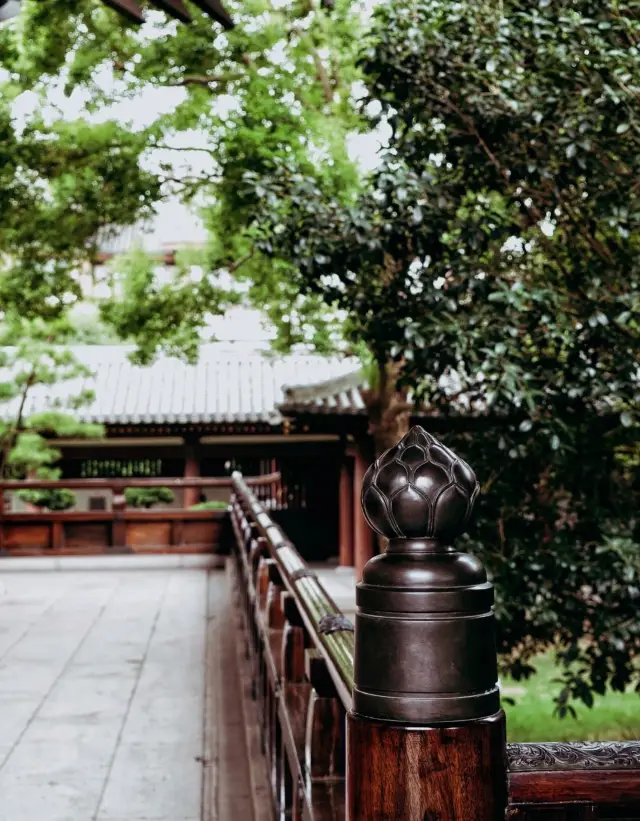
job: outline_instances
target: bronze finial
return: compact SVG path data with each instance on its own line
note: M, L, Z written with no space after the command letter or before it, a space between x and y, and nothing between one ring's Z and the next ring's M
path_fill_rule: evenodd
M455 549L453 543L467 525L479 487L474 472L463 460L417 425L395 446L381 455L367 471L362 486L362 507L371 528L390 539L386 551L370 560L364 568L362 580L357 587L354 712L370 718L409 724L438 724L473 720L491 715L499 711L492 589L480 560Z
M470 466L419 426L414 426L397 445L387 451L369 467L364 478L361 497L364 514L373 530L390 539L416 539L434 541L446 545L462 533L469 518L480 486Z

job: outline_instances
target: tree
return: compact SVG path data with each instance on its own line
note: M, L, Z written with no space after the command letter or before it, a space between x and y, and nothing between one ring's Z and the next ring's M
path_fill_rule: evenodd
M25 3L25 17L18 26L0 30L0 159L0 369L0 478L57 477L60 452L50 444L52 435L101 436L100 426L80 425L70 412L90 398L82 393L52 403L49 411L35 415L28 412L31 393L87 374L64 347L82 337L69 318L69 311L82 300L81 273L94 263L98 238L121 226L150 216L160 195L161 180L143 167L142 156L148 145L145 134L136 134L114 121L91 124L82 119L52 121L39 112L21 122L14 116L13 103L23 90L38 88L41 76L27 55L38 49L41 32L32 41L29 20L40 11L38 3ZM55 502L53 495L42 492L39 498ZM38 51L44 63L53 56Z
M413 0L404 4L381 4L363 63L371 100L394 129L382 163L361 195L344 207L312 178L284 163L265 189L256 218L265 237L262 250L290 260L299 292L349 312L348 335L371 351L377 374L373 422L379 450L392 442L406 424L406 392L449 423L447 441L477 469L485 492L471 544L483 557L498 585L499 643L508 668L517 677L531 673L531 659L542 647L555 646L565 667L565 685L557 698L560 713L570 710L571 696L591 705L594 693L640 683L635 659L640 649L640 624L636 616L640 589L637 461L632 460L637 437L640 208L640 128L638 114L640 21L634 1L602 6L591 2L484 3ZM259 186L247 179L257 198Z
M276 281L279 298L268 301L272 316L293 316L298 296L286 287L287 266L258 253L253 228L253 199L241 185L244 172L268 177L279 158L287 157L337 189L354 187L358 177L347 153L346 136L361 125L353 96L359 75L355 62L362 24L359 3L341 0L330 7L315 0L295 0L275 6L266 0L252 0L233 13L237 28L225 34L207 17L198 13L191 26L168 26L159 11L148 15L163 26L136 29L96 0L80 0L43 10L37 0L25 0L20 26L0 32L0 54L9 73L13 95L27 88L42 94L63 83L67 93L82 91L91 93L90 111L158 87L184 95L176 108L130 136L125 160L135 166L128 175L118 168L118 179L131 179L131 193L142 201L138 213L172 192L189 198L206 194L208 220L213 236L203 264L206 275L197 282L180 276L166 289L146 274L141 280L140 260L125 260L119 273L124 284L116 307L107 312L109 320L123 334L135 327L141 358L148 358L167 342L166 327L154 319L161 312L173 313L170 324L186 353L193 357L205 315L222 307L224 295L211 289L221 270L246 278L255 301ZM208 137L198 148L207 166L198 172L174 174L172 159L189 147L175 141L192 128ZM93 147L93 160L112 167L114 143L106 139ZM141 171L144 150L163 158L158 175L150 178ZM123 224L114 189L101 185L112 209L111 224ZM284 336L289 345L310 330L290 325ZM312 340L320 346L330 333L323 324ZM176 304L180 304L180 328L174 321ZM54 126L64 131L70 127L62 121ZM109 74L114 82L102 82Z
M78 273L95 259L97 236L116 226L129 224L150 215L159 195L159 182L156 176L142 170L139 164L146 143L143 136L129 133L123 126L110 122L92 126L82 121L58 122L50 126L37 119L31 120L19 136L12 120L9 100L0 101L0 261L0 304L26 317L57 317L82 298Z
M72 508L76 503L76 495L73 491L62 488L54 488L56 489L30 490L22 490L17 492L18 497L24 501L36 507L52 511L63 511Z
M74 331L63 319L32 319L6 314L0 329L0 477L4 479L29 478L58 479L61 471L55 466L60 457L60 451L51 444L51 438L57 436L97 438L103 435L103 426L79 422L73 412L93 398L91 392L80 389L56 396L55 392L48 398L48 409L33 411L31 407L32 393L49 389L61 382L72 382L89 375L89 371L74 358L67 345ZM43 490L41 498L47 497Z

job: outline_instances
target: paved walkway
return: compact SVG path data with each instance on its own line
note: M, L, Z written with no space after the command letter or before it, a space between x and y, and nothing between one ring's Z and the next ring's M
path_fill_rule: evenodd
M233 647L230 637L228 581L223 571L162 566L158 564L121 569L3 572L0 593L0 820L5 821L232 821L252 821L249 780ZM215 729L205 738L203 724ZM232 669L229 675L219 675L223 667Z

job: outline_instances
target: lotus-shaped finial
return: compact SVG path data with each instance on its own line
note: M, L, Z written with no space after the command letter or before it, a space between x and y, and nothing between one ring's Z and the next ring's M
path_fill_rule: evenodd
M378 533L391 539L420 539L435 540L448 544L463 532L470 516L479 487L476 477L470 466L418 425L414 426L399 443L382 454L369 468L364 477L361 498L364 513L371 527Z

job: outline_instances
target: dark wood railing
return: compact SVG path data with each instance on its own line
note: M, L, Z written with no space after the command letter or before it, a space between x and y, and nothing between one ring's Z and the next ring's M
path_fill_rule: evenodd
M224 549L226 510L175 508L137 509L127 507L124 491L128 488L168 487L173 490L189 488L210 489L232 489L232 478L207 478L195 477L187 479L165 478L89 479L9 481L0 483L0 555L28 556L35 555L80 555L113 552L217 552ZM22 512L7 511L4 502L5 492L41 489L62 489L109 492L112 496L110 509L87 511L68 510L62 511L31 510ZM246 479L269 509L278 502L279 473Z
M280 821L503 821L603 821L607 819L640 820L640 742L506 744L505 716L500 708L493 629L493 590L479 561L448 546L465 528L478 488L472 469L420 428L414 428L402 442L370 468L363 485L363 504L368 521L376 531L390 537L386 552L370 561L357 588L356 631L239 474L234 474L231 516L235 539L234 566L247 634L247 652L253 663L254 693L261 707L263 749L267 758L275 817Z
M317 578L282 531L260 504L240 474L234 474L234 494L232 498L231 518L235 539L236 572L248 638L247 650L253 663L254 693L261 706L263 749L267 758L273 802L279 819L295 809L292 818L342 818L345 810L345 713L350 708L353 683L354 638L352 625L347 621Z

